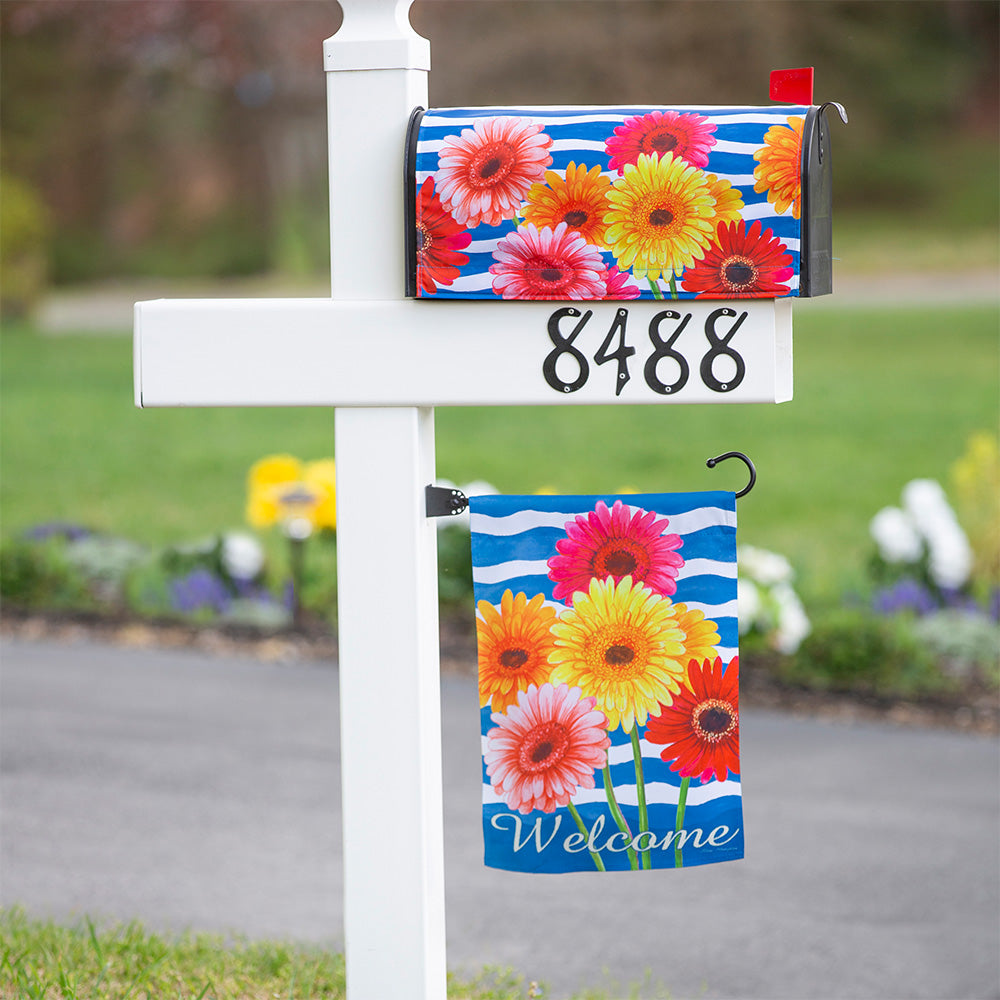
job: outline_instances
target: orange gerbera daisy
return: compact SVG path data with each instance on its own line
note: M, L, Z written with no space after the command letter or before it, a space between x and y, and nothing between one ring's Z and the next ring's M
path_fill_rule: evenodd
M553 229L561 222L565 222L570 230L578 232L588 243L599 246L603 245L606 226L604 219L607 208L607 195L611 181L602 175L599 165L589 169L584 164L569 162L564 177L555 171L546 171L545 184L537 183L532 186L523 213L525 221L532 223L540 230L545 227Z
M755 183L754 189L758 194L766 191L768 203L773 203L778 214L782 214L791 206L793 217L799 220L801 208L801 156L804 122L803 117L788 117L786 125L776 125L769 128L764 138L765 145L754 153L754 158L760 162L754 171Z
M478 643L480 704L484 706L490 703L492 711L503 711L517 701L518 693L527 689L531 684L540 685L548 680L551 668L547 658L555 648L550 629L556 618L555 608L543 605L544 595L538 593L529 601L523 592L515 596L509 588L503 593L499 611L485 600L478 603L479 616L476 622Z
M671 769L686 778L697 776L703 783L714 777L720 781L726 780L729 773L740 774L739 731L738 656L724 670L720 658L690 663L684 688L660 714L649 719L645 737L651 743L667 745L660 755L664 761L672 761Z
M460 224L471 228L482 223L490 226L514 218L532 184L541 180L552 159L548 152L552 139L543 132L540 124L518 118L492 117L477 120L472 128L463 129L460 136L450 136L445 139L439 154L436 186L443 206Z
M607 224L606 242L622 270L631 270L636 278L647 277L651 280L683 271L713 236L716 201L705 173L668 153L662 157L640 154L636 164L626 164L623 176L614 182L608 195L610 207L606 217Z

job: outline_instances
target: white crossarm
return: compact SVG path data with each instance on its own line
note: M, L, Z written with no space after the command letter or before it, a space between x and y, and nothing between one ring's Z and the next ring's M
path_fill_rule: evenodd
M312 299L160 300L136 303L135 312L135 400L137 406L399 406L782 402L792 395L791 304L788 300L570 303L390 300L354 301ZM735 353L743 360L744 372L737 382ZM626 357L614 356L623 346L632 350ZM654 324L661 347L649 333ZM554 325L552 315L566 309ZM545 360L552 357L547 378Z

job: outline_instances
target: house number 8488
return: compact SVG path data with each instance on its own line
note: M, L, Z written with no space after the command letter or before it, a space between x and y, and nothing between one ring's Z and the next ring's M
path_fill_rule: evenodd
M547 383L555 390L566 393L577 391L587 383L590 371L588 359L574 343L592 316L592 310L582 313L572 306L557 309L550 317L547 326L548 336L554 346L543 361L543 374ZM648 334L652 349L647 356L643 369L644 379L651 390L662 395L677 394L691 377L687 358L674 348L693 315L666 309L655 314L649 323ZM709 345L700 362L699 373L704 386L715 392L728 392L740 385L745 375L745 360L730 344L748 314L724 307L712 311L705 320L704 333ZM615 396L619 396L630 378L629 359L636 354L636 348L628 345L626 338L628 310L620 307L608 332L592 359L599 365L617 361ZM736 319L723 334L718 331L715 325L724 319ZM565 319L579 319L571 331L564 333L560 324ZM721 380L716 373L716 362L721 358L729 359L721 366L727 372ZM563 379L557 370L558 364L564 375L576 375L572 380ZM671 375L675 376L671 382L663 381Z

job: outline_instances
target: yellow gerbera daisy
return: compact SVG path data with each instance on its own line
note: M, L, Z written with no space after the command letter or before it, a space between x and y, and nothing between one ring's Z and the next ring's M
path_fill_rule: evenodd
M686 665L693 661L714 660L718 653L716 648L720 641L717 622L705 618L704 613L697 609L690 609L683 603L674 604L673 612L676 618L678 627L684 634L684 650L682 662Z
M478 644L480 705L490 704L493 712L503 712L518 701L518 694L533 685L540 687L548 681L551 669L548 659L555 646L550 630L556 618L555 608L543 604L544 594L537 594L529 602L525 593L514 594L507 589L502 596L499 612L490 602L480 601L478 605L479 615L476 622Z
M680 691L685 673L685 633L678 625L673 602L625 576L617 585L612 578L591 580L588 593L576 592L572 605L552 627L556 649L550 655L553 684L566 683L597 699L595 706L607 716L609 731L619 726L626 732L646 723L649 715L672 703L673 695Z
M608 195L610 208L604 219L607 223L606 242L622 270L631 270L636 277L653 279L678 273L691 264L700 251L710 243L713 234L716 203L705 172L668 153L662 156L640 154L637 163L625 165L623 176L614 182Z
M803 117L788 117L786 125L776 125L769 128L764 137L765 145L754 153L754 158L760 162L754 171L756 194L767 192L767 201L773 203L778 214L783 214L791 205L793 218L799 219L801 208L801 152L804 122Z
M302 479L305 485L316 490L318 494L318 501L312 510L311 517L314 527L336 529L336 474L334 459L320 459L306 464L303 470Z
M599 165L589 169L585 165L569 162L564 178L556 171L545 171L545 184L535 183L530 190L523 212L524 221L532 223L540 230L547 227L554 230L559 223L565 222L569 229L579 232L586 242L596 246L604 245L606 225L604 219L607 208L607 194L611 185L610 180L602 175Z
M710 192L716 200L714 215L714 221L716 226L721 223L737 222L741 220L744 204L741 191L733 186L728 180L722 179L713 174L708 174L706 178Z

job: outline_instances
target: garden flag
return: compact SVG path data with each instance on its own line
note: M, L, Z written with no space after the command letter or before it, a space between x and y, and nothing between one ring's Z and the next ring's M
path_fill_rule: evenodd
M735 494L728 492L613 496L479 496L470 498L473 575L476 596L482 745L485 864L504 870L551 873L671 868L738 859L744 855L739 753L737 591Z

